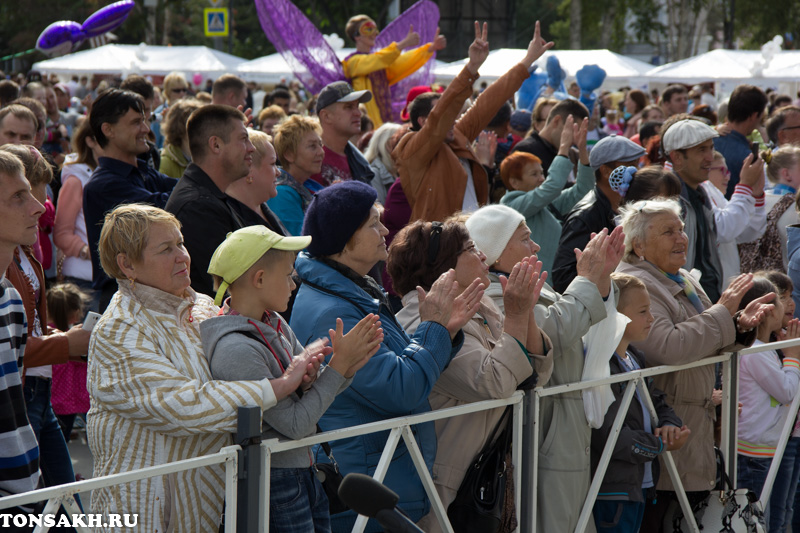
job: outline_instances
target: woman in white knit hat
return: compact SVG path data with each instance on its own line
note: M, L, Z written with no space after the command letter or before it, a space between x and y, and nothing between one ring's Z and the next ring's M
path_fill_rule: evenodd
M605 229L593 238L582 252L577 252L577 275L562 295L557 293L547 283L543 287L534 309L535 321L552 342L553 367L548 386L581 381L585 355L582 340L590 327L607 317L603 299L609 297L612 287L610 277L621 257L624 241L620 227L609 235ZM541 430L539 434L539 490L537 495L538 509L536 531L571 531L575 529L590 483L590 433L580 391L541 398ZM514 209L503 205L490 205L479 209L465 222L471 238L488 259L490 284L485 294L502 307L500 276L506 275L520 258L536 254L540 248L532 239L524 217Z

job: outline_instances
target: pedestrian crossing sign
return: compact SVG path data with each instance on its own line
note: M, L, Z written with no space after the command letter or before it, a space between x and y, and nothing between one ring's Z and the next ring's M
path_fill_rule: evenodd
M229 14L227 8L204 8L204 24L205 36L210 37L226 37L229 33Z

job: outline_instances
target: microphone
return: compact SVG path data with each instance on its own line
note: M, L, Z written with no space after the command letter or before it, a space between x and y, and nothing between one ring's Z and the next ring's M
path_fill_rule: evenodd
M339 488L338 493L343 502L359 514L376 519L386 533L425 533L417 526L396 507L400 497L384 485L367 475L356 473L350 473L345 476Z

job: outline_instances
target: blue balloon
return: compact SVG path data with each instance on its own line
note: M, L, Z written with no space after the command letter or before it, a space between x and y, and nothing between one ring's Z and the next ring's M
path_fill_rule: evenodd
M124 22L131 11L135 6L134 0L121 0L100 9L87 18L81 27L87 38L95 37L117 28Z
M37 40L36 48L48 56L53 57L68 53L84 40L84 36L80 25L72 21L59 21L51 24L41 33Z

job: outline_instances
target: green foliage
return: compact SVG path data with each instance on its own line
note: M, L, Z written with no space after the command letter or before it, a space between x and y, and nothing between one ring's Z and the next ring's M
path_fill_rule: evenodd
M784 45L785 49L791 48L796 49L800 48L798 29L800 29L800 0L787 0L768 6L760 2L736 1L735 24L734 29L737 36L741 37L746 48L756 49L777 35L783 35L785 40ZM793 33L794 42L786 38L787 31Z

